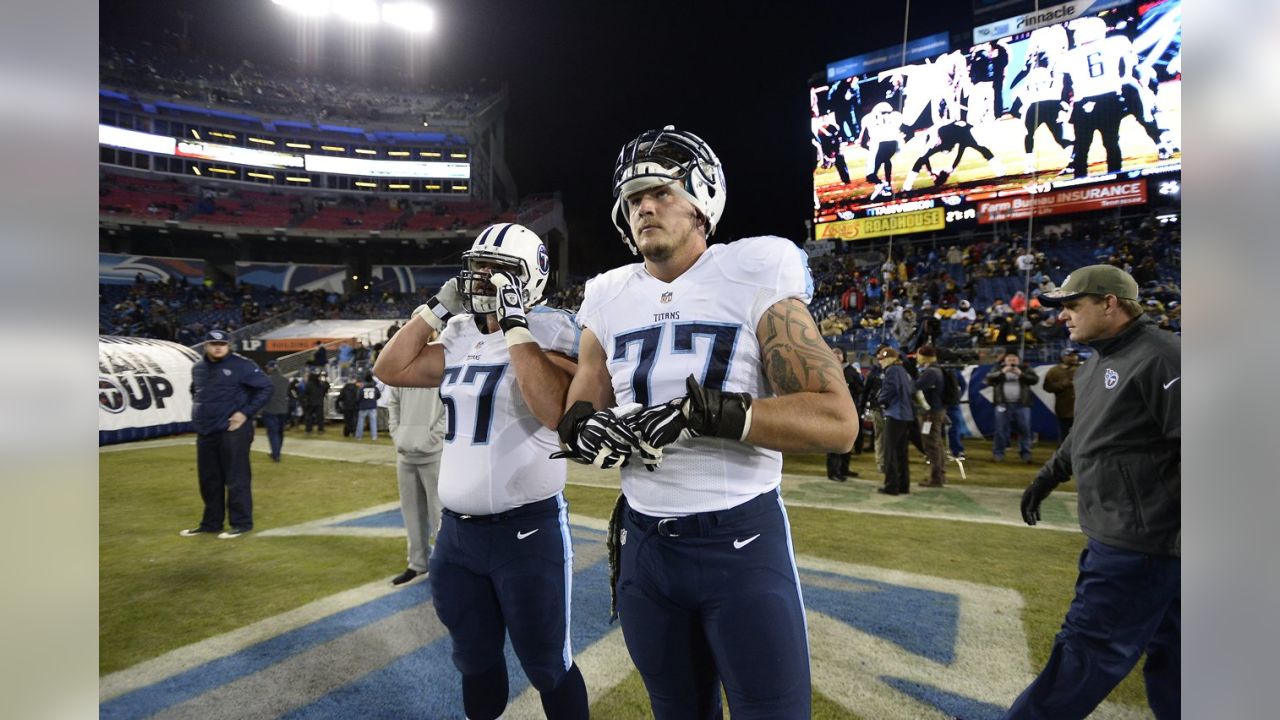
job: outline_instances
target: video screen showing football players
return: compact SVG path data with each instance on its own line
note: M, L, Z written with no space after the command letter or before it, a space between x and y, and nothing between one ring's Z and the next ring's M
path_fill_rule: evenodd
M950 52L903 67L846 78L811 89L812 142L815 154L814 183L815 221L821 223L858 216L879 205L952 195L967 195L1092 178L1148 168L1180 170L1181 0L1166 0L1115 9Z

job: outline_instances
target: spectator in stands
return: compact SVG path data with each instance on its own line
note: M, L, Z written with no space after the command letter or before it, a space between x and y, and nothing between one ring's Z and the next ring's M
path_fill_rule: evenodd
M393 338L396 332L400 329L400 325L398 322L393 322L386 330L386 339L389 340Z
M976 314L969 300L965 299L961 299L958 304L958 307L952 319L970 322L976 321Z
M1005 303L1003 299L996 297L986 313L986 320L993 322L1000 321L1013 313L1010 307Z
M359 387L354 376L348 375L339 393L335 403L335 408L343 417L343 437L350 437L356 434L356 424L359 408L360 394Z
M902 311L902 316L898 323L896 323L893 329L893 336L896 346L905 349L909 344L917 329L916 311L912 308L908 307Z
M273 388L271 397L262 410L262 419L268 438L271 458L275 462L280 462L285 425L288 419L290 400L290 382L279 371L277 361L273 359L266 363L267 376Z
M1075 397L1074 377L1080 364L1079 356L1076 350L1068 348L1061 353L1060 362L1047 372L1044 381L1044 389L1055 396L1055 415L1059 428L1059 443L1065 441L1073 425Z
M1039 379L1037 373L1030 367L1022 368L1020 356L1015 352L1006 352L1002 358L1002 363L986 375L985 382L993 388L992 402L995 410L995 429L993 455L994 462L1003 462L1006 449L1009 445L1011 428L1019 433L1019 455L1025 463L1031 463L1031 418L1032 388Z
M885 422L885 437L884 450L885 456L884 485L876 489L881 493L892 495L906 494L910 492L910 482L908 462L908 446L910 439L910 428L915 422L912 397L913 391L913 381L901 364L898 351L889 346L877 352L876 359L883 372L878 398L880 406L884 408Z
M1016 258L1015 263L1016 268L1020 274L1025 275L1030 273L1035 268L1035 257L1031 250L1024 247L1019 252Z
M1027 299L1025 293L1019 289L1014 295L1009 302L1008 307L1013 314L1023 314L1027 309Z
M272 397L272 383L253 361L230 351L229 338L224 332L213 330L205 338L205 355L192 366L192 425L197 434L197 472L204 509L199 526L179 532L184 537L215 533L222 539L234 538L253 529L253 511L249 451L254 435L252 419ZM223 532L223 524L229 515L230 528Z
M946 447L945 442L946 408L943 396L945 381L943 372L937 365L937 350L931 345L923 345L916 351L916 360L919 368L913 391L923 397L923 410L917 416L924 453L930 464L930 479L919 484L923 487L943 487L946 480Z
M329 383L318 372L312 372L308 374L303 393L303 405L305 432L311 434L313 426L318 426L319 434L324 434L326 418L324 412L324 403L329 390Z
M356 427L355 438L359 440L363 439L366 422L371 426L371 437L372 441L377 441L378 431L377 402L381 396L381 392L375 383L372 374L366 374L363 379L358 385L359 390L358 411L358 421Z

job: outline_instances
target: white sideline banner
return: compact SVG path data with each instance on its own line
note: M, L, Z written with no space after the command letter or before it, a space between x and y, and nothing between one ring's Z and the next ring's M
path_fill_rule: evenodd
M192 406L190 390L192 365L201 356L186 346L169 341L104 335L99 337L99 446L157 437L190 431Z

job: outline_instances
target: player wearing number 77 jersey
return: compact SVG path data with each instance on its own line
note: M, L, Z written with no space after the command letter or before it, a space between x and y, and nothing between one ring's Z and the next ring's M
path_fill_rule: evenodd
M783 452L848 452L856 438L857 417L841 372L806 307L813 288L805 255L790 241L775 237L754 237L708 248L707 241L724 209L725 187L720 162L702 139L670 127L643 133L624 147L614 172L615 222L625 240L645 261L615 269L588 281L579 317L582 328L579 367L569 391L569 408L558 429L567 454L582 462L595 462L601 452L596 427L614 440L635 439L628 448L605 443L611 463L634 452L621 470L622 494L611 522L610 544L616 602L627 648L645 683L656 719L720 717L720 684L724 684L733 718L809 718L811 692L805 616L787 519L779 491Z
M506 633L531 684L539 691L546 716L552 720L586 720L589 711L584 680L573 660L569 636L572 554L563 489L566 477L565 461L548 458L557 448L555 429L576 364L578 332L569 313L539 307L550 269L545 246L536 234L517 224L498 224L485 229L463 255L464 271L417 311L380 353L373 371L390 386L439 387L448 416L438 484L443 516L428 567L435 610L453 639L453 662L462 675L463 709L470 720L494 720L505 710L509 691L504 648Z

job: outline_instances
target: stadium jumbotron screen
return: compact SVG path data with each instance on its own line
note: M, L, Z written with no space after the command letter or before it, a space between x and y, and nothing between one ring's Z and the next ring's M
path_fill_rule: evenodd
M1121 7L927 57L904 66L838 77L840 64L831 66L826 84L811 88L812 140L815 152L814 189L816 237L847 240L897 233L942 229L949 220L964 218L986 222L1030 216L1034 194L1035 215L1071 211L1146 201L1145 175L1181 170L1181 0L1165 0ZM1105 182L1115 184L1055 193L1058 188Z

